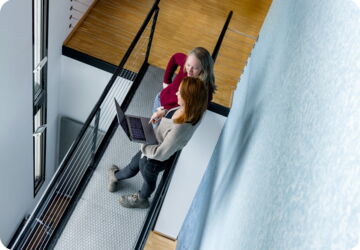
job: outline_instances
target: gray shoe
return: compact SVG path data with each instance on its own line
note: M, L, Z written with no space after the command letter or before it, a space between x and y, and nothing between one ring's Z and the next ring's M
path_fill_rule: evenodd
M114 192L118 190L118 182L119 182L115 174L119 169L116 165L112 165L108 170L108 191L110 192Z
M151 205L150 204L147 198L143 199L140 198L139 193L134 193L136 194L125 195L120 197L119 203L124 207L129 208L147 208Z

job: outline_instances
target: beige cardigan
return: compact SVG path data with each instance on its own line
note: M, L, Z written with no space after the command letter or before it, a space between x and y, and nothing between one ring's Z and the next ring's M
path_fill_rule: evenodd
M155 130L155 134L159 144L155 145L151 145L141 144L141 150L142 154L148 158L153 159L160 161L164 161L168 159L177 151L181 150L185 146L192 136L194 132L200 123L200 121L195 125L188 123L178 124L174 123L172 119L162 118L160 124Z

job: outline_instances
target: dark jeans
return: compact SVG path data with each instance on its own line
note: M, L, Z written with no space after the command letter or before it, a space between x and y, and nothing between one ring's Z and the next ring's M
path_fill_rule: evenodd
M159 173L165 169L169 160L163 161L163 162L147 158L147 157L140 158L141 156L141 150L135 155L134 155L130 163L123 169L119 171L115 174L119 181L120 180L127 179L132 177L136 175L140 171L143 177L144 182L140 191L140 198L149 198L155 189L156 185L157 178Z

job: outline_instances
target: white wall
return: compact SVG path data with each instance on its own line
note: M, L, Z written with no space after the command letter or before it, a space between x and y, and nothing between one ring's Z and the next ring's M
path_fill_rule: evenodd
M49 170L47 176L50 178L58 166L57 157L59 148L58 147L58 131L59 121L58 108L60 100L61 74L61 68L62 46L65 39L71 31L68 26L71 1L67 1L49 0L49 42L48 59L49 57L48 66L48 142L52 142L47 144L47 158L48 160L47 165Z
M360 67L360 9L351 0L274 0L265 21L244 76L239 83L234 96L234 102L224 129L177 242L177 249L272 249L277 250L300 249L350 249L360 244Z
M62 55L61 62L62 60L61 75L61 81L59 89L60 93L59 106L59 115L66 116L81 122L85 122L94 107L105 87L111 78L112 74L70 58Z
M60 81L61 47L64 40L70 31L68 27L70 1L49 0L49 33L48 56L48 106L47 121L46 178L45 182L35 198L33 196L33 143L32 133L33 127L32 122L33 118L32 113L32 1L10 0L2 8L0 14L0 83L1 87L0 96L1 121L0 138L1 173L0 178L0 197L1 201L0 214L0 237L4 244L8 243L19 224L26 214L30 213L46 187L56 168L59 88Z
M12 0L4 4L0 13L0 86L0 111L1 115L0 130L0 205L0 237L5 245L8 243L17 226L21 221L24 216L29 210L33 202L33 142L32 133L33 129L32 118L32 15L31 11L32 5L31 1Z

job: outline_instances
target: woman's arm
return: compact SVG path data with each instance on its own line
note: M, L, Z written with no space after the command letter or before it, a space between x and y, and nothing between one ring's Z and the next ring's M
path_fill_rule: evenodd
M160 119L164 117L167 111L166 109L163 109L163 107L159 107L157 111L153 113L153 114L150 119L149 123L155 123L159 121Z
M174 53L176 54L172 55L167 65L164 76L163 83L163 87L164 89L164 84L168 84L166 86L172 82L172 78L175 72L179 66L181 67L184 62L184 57L186 60L186 55L182 53Z

